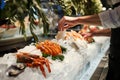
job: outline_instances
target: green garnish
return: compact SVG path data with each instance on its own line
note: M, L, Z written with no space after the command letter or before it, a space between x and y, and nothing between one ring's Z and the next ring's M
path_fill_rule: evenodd
M58 55L58 57L62 62L64 60L64 56L62 55Z
M46 58L47 57L51 55L44 53L43 53L42 52L42 56Z
M56 56L52 56L52 60L56 60L57 59L61 61L65 60L64 59L64 56L62 55L58 55Z
M52 56L52 60L54 60L58 59L57 56Z
M68 49L62 46L60 46L62 50L62 52L66 52L67 50Z

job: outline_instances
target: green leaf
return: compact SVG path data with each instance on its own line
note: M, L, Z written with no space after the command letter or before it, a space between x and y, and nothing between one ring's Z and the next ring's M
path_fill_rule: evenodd
M34 31L34 26L31 22L30 24L30 31L33 37L35 42L38 42L39 41L37 36L34 32L33 29Z
M57 56L52 56L52 60L57 60L58 59Z
M47 57L51 55L44 53L43 53L42 52L42 56L46 58Z
M64 60L64 56L62 55L58 55L56 56L52 56L52 60L58 60L63 61Z
M58 55L58 57L62 62L64 60L64 56L62 55Z
M44 34L47 34L49 30L49 25L47 21L48 21L48 20L45 14L42 10L40 0L4 0L6 1L6 5L5 5L4 9L1 10L0 8L0 19L5 19L7 18L11 20L12 22L10 22L10 23L14 22L13 23L17 21L21 22L20 23L19 34L20 32L23 36L24 34L25 40L27 39L26 35L26 31L25 27L24 20L26 16L29 16L31 25L30 31L34 38L34 40L37 40L38 41L37 35L35 34L33 30L36 29L34 25L34 20L36 19L34 15L36 15L39 17L37 18L42 18L43 23L44 21L43 29L44 27L43 31L44 29Z
M62 46L60 46L62 50L62 52L66 52L67 50L68 49Z
M46 37L49 31L49 24L48 23L43 21L43 30L44 28L43 32L44 30L44 34Z

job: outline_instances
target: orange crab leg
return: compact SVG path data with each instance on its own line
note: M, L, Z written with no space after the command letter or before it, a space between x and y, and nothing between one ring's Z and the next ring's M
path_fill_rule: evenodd
M41 66L39 66L42 73L45 78L46 78L46 75L45 70L42 64L39 65Z
M49 63L51 63L47 60L45 60L45 64L50 74L51 71Z

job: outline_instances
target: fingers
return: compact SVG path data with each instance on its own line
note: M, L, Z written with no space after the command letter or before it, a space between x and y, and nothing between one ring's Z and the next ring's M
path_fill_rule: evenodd
M92 37L92 33L85 33L83 36L84 38L91 37Z
M62 25L60 25L59 28L59 30L63 31L68 29L69 27L70 29L70 25L66 24Z
M77 24L73 22L75 22L75 18L66 16L64 16L58 23L58 29L62 31L71 27L75 26Z
M67 21L65 17L65 15L58 23L58 30L64 31L64 30L69 28L69 24L68 26L69 22L68 24Z
M67 30L69 27L70 26L66 24L63 28L62 30Z

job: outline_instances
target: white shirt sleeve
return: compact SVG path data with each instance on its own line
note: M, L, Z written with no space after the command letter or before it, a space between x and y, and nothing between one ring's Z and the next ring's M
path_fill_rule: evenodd
M106 28L115 28L120 27L120 6L114 9L115 10L110 10L100 13L99 14L100 19L102 23L102 26Z

